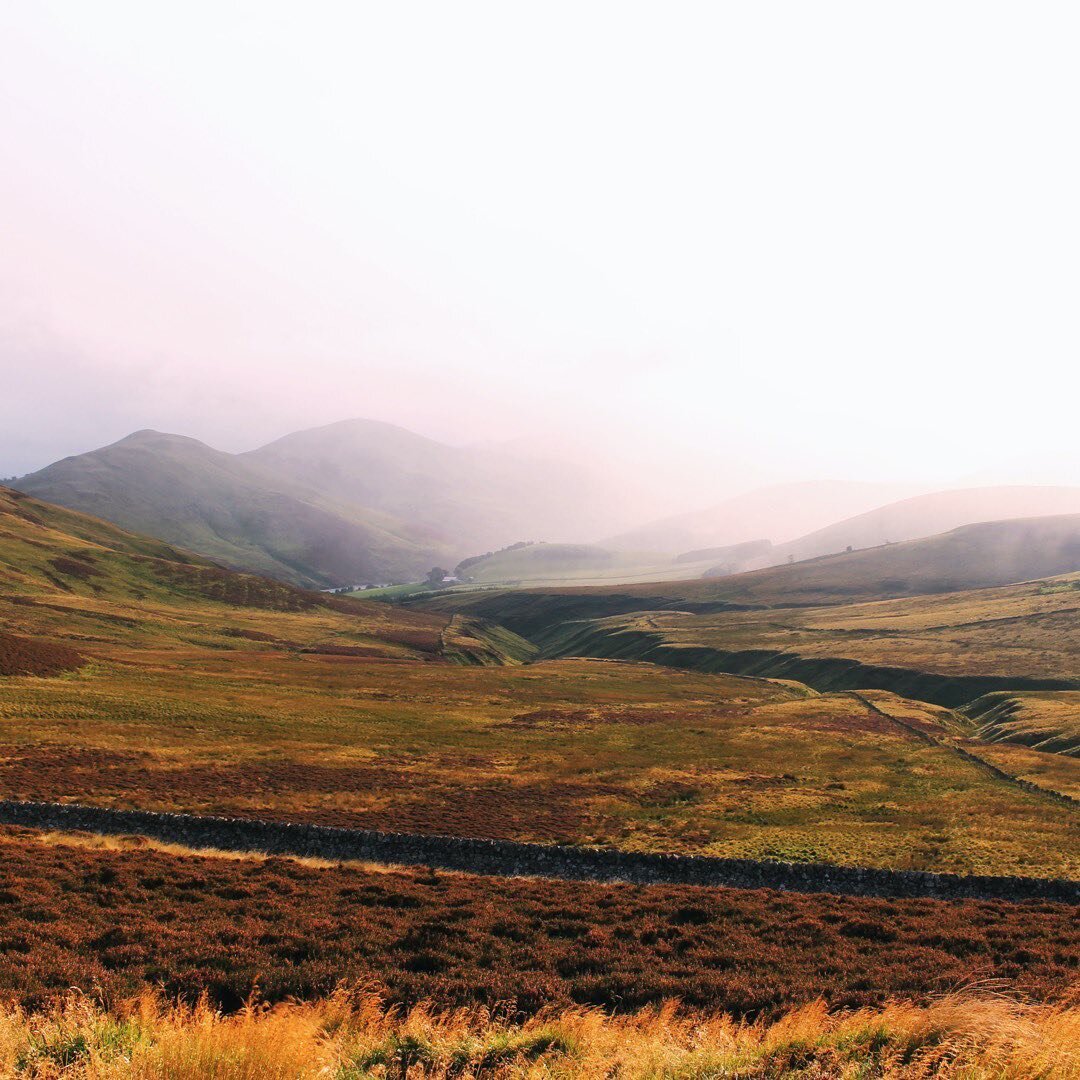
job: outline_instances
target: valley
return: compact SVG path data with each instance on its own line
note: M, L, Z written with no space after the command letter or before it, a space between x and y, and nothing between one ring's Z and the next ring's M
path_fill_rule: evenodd
M0 799L339 826L392 833L752 860L747 864L880 869L1076 882L1080 877L1073 733L1070 693L1024 690L1023 681L1071 676L1073 576L953 593L783 606L784 566L766 607L728 600L748 587L731 578L585 589L438 591L388 603L315 592L229 570L166 543L0 488ZM1043 1002L1059 1002L1078 973L1075 905L1051 900L907 898L715 886L627 884L516 877L186 847L139 837L0 825L1 887L9 900L0 950L2 1001L53 1009L71 986L98 985L119 1001L152 983L163 993L235 1011L256 985L263 1000L325 1000L340 982L377 986L382 1004L490 1005L513 998L522 1015L586 1006L625 1012L678 996L687 1008L721 1008L736 1017L774 1020L820 997L832 1008L878 1008L891 999L929 1003L939 991L986 979ZM789 670L723 671L722 653L793 656L814 664L845 656L858 672L887 663L955 682L1000 678L1011 686L956 709L858 681L856 687L820 685Z

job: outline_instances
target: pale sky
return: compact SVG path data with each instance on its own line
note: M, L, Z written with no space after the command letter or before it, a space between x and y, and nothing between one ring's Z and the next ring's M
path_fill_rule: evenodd
M438 438L595 446L606 458L654 459L676 474L715 486L696 502L767 479L847 478L951 484L965 477L1018 479L1016 461L1033 462L1026 480L1080 479L1075 423L1080 397L1080 64L1080 14L1072 3L514 3L36 2L0 5L0 476L20 473L146 427L184 432L225 450L244 450L290 430L358 415L393 421Z

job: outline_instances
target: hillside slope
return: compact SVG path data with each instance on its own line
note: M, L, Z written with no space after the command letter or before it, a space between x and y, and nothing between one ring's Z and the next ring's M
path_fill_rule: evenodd
M383 656L430 660L446 657L460 663L496 663L524 658L534 650L505 631L489 632L480 621L392 609L386 605L302 590L279 581L224 569L208 560L82 514L36 500L20 492L0 486L0 675L53 674L117 655L117 650L180 652L193 646L227 651L302 652L331 656Z

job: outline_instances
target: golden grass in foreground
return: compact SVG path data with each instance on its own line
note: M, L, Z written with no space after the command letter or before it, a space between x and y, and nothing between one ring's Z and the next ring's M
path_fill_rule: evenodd
M385 1009L377 995L340 992L320 1003L249 1009L227 1018L205 1006L169 1007L150 992L109 1012L76 995L49 1014L0 1013L0 1076L110 1078L327 1078L357 1080L367 1077L487 1077L634 1078L775 1077L1033 1078L1080 1078L1080 1007L1029 1005L990 995L954 995L925 1008L897 1002L881 1008L830 1016L821 1002L805 1005L772 1024L742 1024L728 1018L681 1011L673 1004L619 1018L584 1009L544 1014L522 1024L509 1023L480 1009L445 1012L422 1006L405 1013Z

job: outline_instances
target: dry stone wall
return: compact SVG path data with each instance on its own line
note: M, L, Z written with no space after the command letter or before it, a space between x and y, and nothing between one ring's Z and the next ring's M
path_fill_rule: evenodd
M423 866L486 875L551 877L556 879L756 888L866 896L1001 899L1012 901L1052 901L1080 904L1080 882L1060 879L974 876L694 856L634 853L607 849L552 846L467 838L389 833L303 824L92 807L73 804L20 802L0 800L0 824L110 835L132 834L191 847L319 857L336 861L358 860L409 866Z

